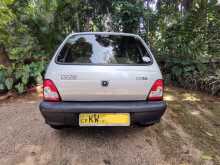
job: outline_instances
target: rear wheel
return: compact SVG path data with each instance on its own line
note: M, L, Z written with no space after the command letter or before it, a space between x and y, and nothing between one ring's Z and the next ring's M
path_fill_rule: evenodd
M64 126L58 125L50 125L50 127L57 130L62 130L60 129L64 128Z
M159 120L156 120L152 122L148 123L138 123L139 126L144 127L152 126L153 125L160 122L160 118Z
M146 124L142 123L138 123L138 126L143 127L148 127L154 125L156 123L144 123Z

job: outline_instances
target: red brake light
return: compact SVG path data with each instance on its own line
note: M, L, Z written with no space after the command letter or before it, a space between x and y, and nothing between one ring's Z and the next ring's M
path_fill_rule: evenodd
M153 85L148 96L148 100L151 101L162 101L163 99L163 97L164 83L162 79L158 79L160 80L156 80Z
M46 79L45 81L44 79L43 86L43 99L46 101L61 101L60 96L56 87L52 81L48 79Z

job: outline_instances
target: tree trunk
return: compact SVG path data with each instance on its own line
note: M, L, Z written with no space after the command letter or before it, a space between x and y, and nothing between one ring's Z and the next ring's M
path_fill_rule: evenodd
M0 44L0 65L3 65L7 67L11 65L11 63L7 53L5 49L5 46L2 44Z
M76 26L77 32L80 32L80 24L78 10L76 13Z
M187 12L191 9L193 2L193 0L183 0L182 2L182 6L183 6L185 11Z

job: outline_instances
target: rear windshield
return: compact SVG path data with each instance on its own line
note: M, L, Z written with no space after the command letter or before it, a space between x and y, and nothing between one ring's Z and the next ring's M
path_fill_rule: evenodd
M89 34L87 35L76 35L69 38L60 52L56 59L58 63L79 64L145 64L151 62L150 57L147 51L140 40L134 37L130 36L106 35L102 34L94 35ZM144 60L148 56L149 61Z

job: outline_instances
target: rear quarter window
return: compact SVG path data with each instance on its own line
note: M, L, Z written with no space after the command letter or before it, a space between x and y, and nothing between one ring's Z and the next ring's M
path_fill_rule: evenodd
M151 58L148 52L140 40L136 38L131 36L127 36L98 34L89 34L85 35L75 35L69 38L61 50L56 58L56 62L62 64L146 64L152 62ZM149 57L150 61L143 61L143 57Z

